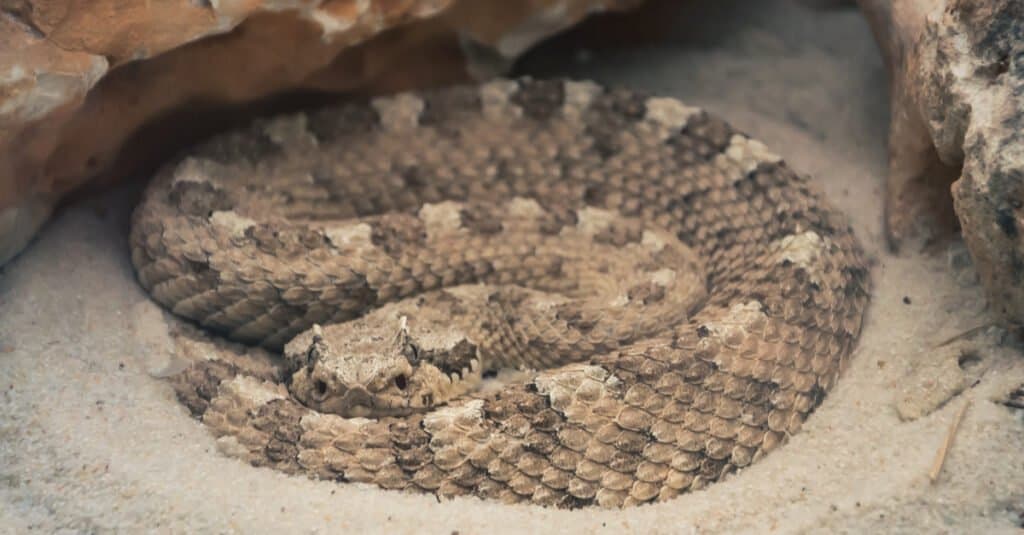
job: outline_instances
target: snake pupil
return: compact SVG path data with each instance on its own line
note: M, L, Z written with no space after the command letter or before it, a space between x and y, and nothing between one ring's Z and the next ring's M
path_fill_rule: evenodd
M314 387L316 391L317 395L321 397L325 395L327 391L327 385L323 380L318 380L314 382Z
M404 391L407 387L407 377L403 374L399 374L401 375L396 376L394 380L396 387Z

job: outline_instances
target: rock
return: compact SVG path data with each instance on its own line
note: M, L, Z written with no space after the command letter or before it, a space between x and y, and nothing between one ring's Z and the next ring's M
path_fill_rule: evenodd
M63 0L15 0L0 2L0 265L17 253L48 217L53 205L63 196L87 183L100 183L130 175L229 121L274 96L297 91L337 94L343 92L377 93L495 76L533 44L580 21L590 13L631 8L643 0L338 0L296 1L95 0L85 4Z
M893 247L912 240L934 238L953 230L953 209L993 309L1010 327L1024 327L1024 125L1024 0L859 0L890 65L892 117L889 142L890 160L886 206L887 231Z

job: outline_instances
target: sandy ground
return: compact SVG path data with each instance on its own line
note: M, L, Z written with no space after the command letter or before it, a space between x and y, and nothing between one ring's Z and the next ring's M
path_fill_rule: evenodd
M210 435L177 404L168 385L152 376L164 367L169 349L164 320L134 281L124 237L133 192L115 192L64 210L28 250L0 273L0 532L310 533L364 531L397 533L600 532L1019 532L1024 512L1024 416L995 401L1024 381L1024 358L1009 348L986 350L958 367L957 354L933 349L941 340L990 320L969 268L959 268L963 247L955 244L933 256L890 256L881 246L881 192L885 163L885 74L867 28L855 10L817 11L778 2L728 3L680 14L678 38L656 47L614 53L532 54L525 63L527 72L568 74L675 96L716 111L769 144L795 167L819 179L830 198L848 212L875 263L873 299L860 345L839 385L788 444L733 478L668 503L622 511L560 511L507 506L468 499L439 503L433 498L289 477L220 456ZM926 476L951 421L967 400L971 401L937 483ZM896 407L902 399L926 415L902 422ZM960 383L970 386L950 399L944 388Z

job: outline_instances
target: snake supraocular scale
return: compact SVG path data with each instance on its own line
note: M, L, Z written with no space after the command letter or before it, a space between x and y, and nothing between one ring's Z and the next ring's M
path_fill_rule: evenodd
M777 156L714 116L671 99L610 90L588 82L522 79L429 91L273 118L216 137L160 171L135 213L131 233L132 258L142 285L165 307L233 340L284 352L274 367L248 366L245 358L200 358L172 380L182 400L216 434L222 450L257 465L323 478L373 483L382 487L561 506L618 506L668 499L748 465L796 431L836 381L855 343L868 299L868 273L848 223ZM487 393L462 388L489 368L510 365L538 369L527 381Z

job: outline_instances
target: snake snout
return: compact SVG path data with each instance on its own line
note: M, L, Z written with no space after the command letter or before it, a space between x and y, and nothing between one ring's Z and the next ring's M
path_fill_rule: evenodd
M355 385L348 385L313 374L305 390L307 398L323 410L349 416L362 416L375 406L374 396L363 386Z
M341 397L344 401L344 405L351 407L359 406L370 407L374 406L373 397L364 387L359 386L355 386L348 389Z

